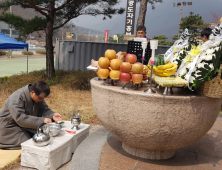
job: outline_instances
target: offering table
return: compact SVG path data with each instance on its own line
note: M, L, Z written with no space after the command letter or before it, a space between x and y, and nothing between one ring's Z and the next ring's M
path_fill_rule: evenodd
M90 125L86 124L80 124L79 126L79 130L77 130L75 134L70 134L64 131L67 130L71 130L72 126L71 122L70 121L66 121L62 126L62 128L60 132L57 136L53 137L51 137L49 145L41 147L35 146L31 138L30 140L29 140L21 144L22 149L21 158L21 165L42 170L54 170L58 168L63 164L69 161L70 160L72 155L78 146L89 134L89 129Z

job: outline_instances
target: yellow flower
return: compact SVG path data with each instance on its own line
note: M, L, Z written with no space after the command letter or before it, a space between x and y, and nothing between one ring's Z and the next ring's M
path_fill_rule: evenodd
M187 53L193 57L191 58L195 58L200 52L200 46L199 44L197 48L195 45L191 45L192 47L191 51L189 53Z
M184 57L184 62L185 60L188 65L192 60L192 56L190 55L189 55L185 58Z
M175 53L178 49L176 47L173 48L173 49Z

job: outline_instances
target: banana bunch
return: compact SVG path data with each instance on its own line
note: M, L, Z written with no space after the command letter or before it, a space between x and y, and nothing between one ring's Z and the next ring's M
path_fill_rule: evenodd
M143 68L143 72L146 73L148 72L148 67L144 65Z
M167 77L173 75L177 70L178 65L174 63L168 63L164 65L160 65L156 67L155 65L153 68L153 73L158 76ZM147 66L150 68L151 70L151 66Z

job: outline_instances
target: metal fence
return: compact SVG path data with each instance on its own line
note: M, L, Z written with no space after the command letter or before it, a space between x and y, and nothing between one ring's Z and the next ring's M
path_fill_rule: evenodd
M121 51L126 52L127 50L127 44L120 44L108 43L88 42L82 42L65 40L61 40L57 39L56 42L56 58L55 69L60 70L82 70L82 71L86 70L86 67L90 65L91 61L91 59L97 60L101 57L104 56L106 50L108 49L112 49L116 51L116 52ZM167 46L159 46L155 53L156 54L163 54L170 48Z

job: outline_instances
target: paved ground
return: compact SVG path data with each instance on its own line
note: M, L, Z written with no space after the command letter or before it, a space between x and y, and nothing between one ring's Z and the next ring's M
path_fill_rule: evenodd
M18 74L22 72L27 72L27 57L16 57L14 58L0 58L0 77L9 76L16 74ZM28 61L28 71L39 70L46 68L46 59L45 55L41 55L37 56L29 56Z
M91 124L90 127L89 136L91 136L93 134L95 134L93 133L104 126ZM57 169L60 170L69 170L71 166L72 161L70 159L70 161L63 165L59 168ZM19 167L12 170L35 170L34 168L30 168L21 166ZM98 160L96 163L100 164L99 163ZM78 154L75 155L80 156L80 154L76 155ZM100 154L99 152L99 156L100 158ZM107 134L109 133L107 132L106 132ZM77 168L76 170L78 170ZM102 150L102 147L101 148Z
M222 170L222 118L218 116L218 118L214 125L208 133L198 141L190 146L183 148L177 150L175 155L172 159L158 161L154 161L142 159L135 157L127 153L122 149L121 145L122 143L118 140L112 136L105 144L101 153L100 162L100 166L99 170Z
M205 136L203 136L200 140L193 144L184 148L178 149L174 157L167 160L156 161L148 160L143 159L135 157L127 153L122 149L121 142L115 138L110 135L102 126L92 126L90 132L90 136L85 139L79 146L75 152L71 161L59 168L59 170L101 170L222 170L222 118L220 114L213 126L208 132ZM16 170L33 170L30 168L22 167Z

